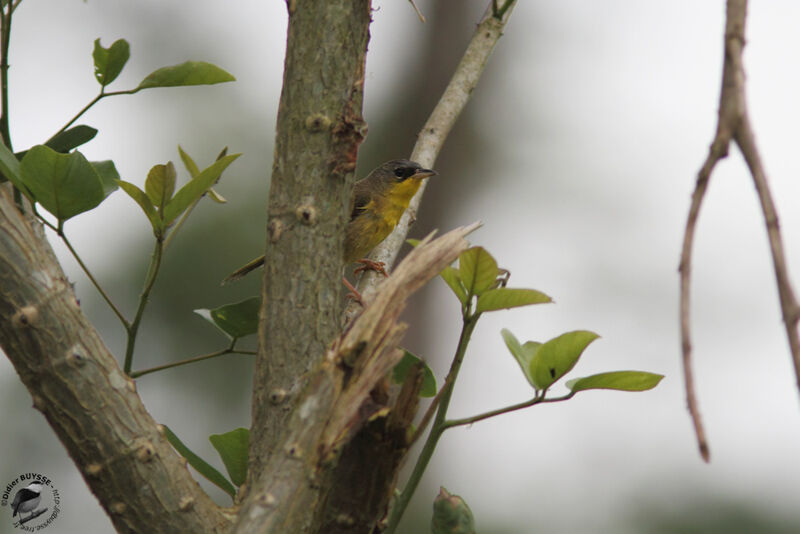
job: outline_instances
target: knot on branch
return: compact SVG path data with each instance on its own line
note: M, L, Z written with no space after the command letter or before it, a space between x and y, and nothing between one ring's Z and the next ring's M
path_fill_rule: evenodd
M263 508L270 508L274 506L276 502L275 497L270 493L264 493L259 495L255 499L255 503Z
M38 309L34 306L31 305L23 307L16 312L15 313L12 318L12 325L16 328L25 328L33 326L38 322L39 316Z
M85 471L88 476L94 478L98 477L102 471L102 465L97 463L87 464Z
M331 125L331 119L325 115L321 113L317 113L311 115L307 117L305 121L305 125L306 129L310 132L315 133L328 130Z
M270 221L267 226L269 237L271 243L275 243L279 240L281 235L283 231L283 222L279 219L275 218Z
M305 203L299 205L296 210L295 214L299 221L306 225L311 226L315 225L317 220L317 209L310 203Z
M179 510L183 512L190 511L194 506L195 501L193 497L185 496L179 502Z
M281 388L275 388L270 392L269 397L270 402L274 405L278 405L283 403L286 399L289 393L285 389Z
M155 448L153 444L149 441L145 441L139 445L136 454L136 459L143 463L146 463L152 460L155 455Z
M68 350L65 359L67 363L71 366L78 368L82 367L86 364L88 357L84 349L80 344L76 344Z

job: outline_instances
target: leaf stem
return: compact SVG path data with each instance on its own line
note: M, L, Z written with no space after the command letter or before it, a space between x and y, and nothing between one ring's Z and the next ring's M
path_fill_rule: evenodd
M439 406L432 427L404 489L397 497L390 510L386 534L393 534L396 530L403 515L423 475L432 456L439 439L446 428L446 416L457 376L464 358L465 352L480 314L464 316L462 329L452 364L439 398Z
M106 93L102 87L100 93L95 97L74 116L59 130L51 137L54 137L62 133L75 122L94 105L105 97L128 94L133 94L138 92L138 88L129 90L110 92Z
M235 338L229 347L221 350L206 354L146 369L129 373L130 377L135 379L145 375L159 371L210 359L229 354L255 355L256 351L236 350L234 347L237 340Z
M502 20L506 13L512 5L516 0L506 0L502 7L494 10L494 17L499 20ZM495 6L496 8L496 3Z
M12 148L9 123L8 78L9 65L8 61L12 15L15 5L9 1L6 11L0 5L0 104L2 107L2 113L0 116L0 135L4 144L11 150Z
M163 254L163 237L157 237L150 264L143 289L139 299L138 307L133 320L127 328L128 338L123 369L126 374L130 375L132 366L133 354L136 338L143 315L144 311L149 300L149 296L155 282L160 266Z
M532 399L521 403L494 410L470 417L446 421L443 425L445 430L459 426L468 425L486 419L514 411L530 407L539 404L565 401L571 399L575 394L575 392L571 392L563 397L545 398L543 390L541 394L536 396Z
M110 297L105 291L82 260L63 231L63 226L56 227L47 221L37 213L37 215L43 223L57 233L64 243L88 278L121 322L126 331L130 328L130 323L113 302Z

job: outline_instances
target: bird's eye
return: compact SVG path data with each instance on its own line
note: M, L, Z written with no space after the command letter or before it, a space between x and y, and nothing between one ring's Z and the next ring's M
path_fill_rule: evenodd
M395 176L401 179L405 179L411 176L415 173L415 169L410 167L399 167L394 170Z

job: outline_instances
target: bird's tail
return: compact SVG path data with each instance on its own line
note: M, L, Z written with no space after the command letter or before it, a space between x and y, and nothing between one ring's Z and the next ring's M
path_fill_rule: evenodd
M255 259L238 269L229 275L222 281L221 285L225 285L232 282L236 281L242 278L254 270L260 267L264 264L265 257L263 256Z

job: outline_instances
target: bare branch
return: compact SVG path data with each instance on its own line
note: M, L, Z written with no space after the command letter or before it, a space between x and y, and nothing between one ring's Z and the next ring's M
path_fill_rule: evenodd
M683 362L688 404L703 459L709 462L710 452L704 432L694 389L694 382L691 365L690 308L690 284L691 258L694 233L700 209L712 171L719 160L727 156L730 141L734 139L745 158L755 184L764 215L771 249L783 316L798 383L800 388L800 345L797 328L800 311L789 279L777 215L755 140L746 106L745 77L742 58L745 41L744 33L747 9L747 0L728 0L724 44L725 53L717 130L706 160L699 172L686 226L680 264L680 319Z

